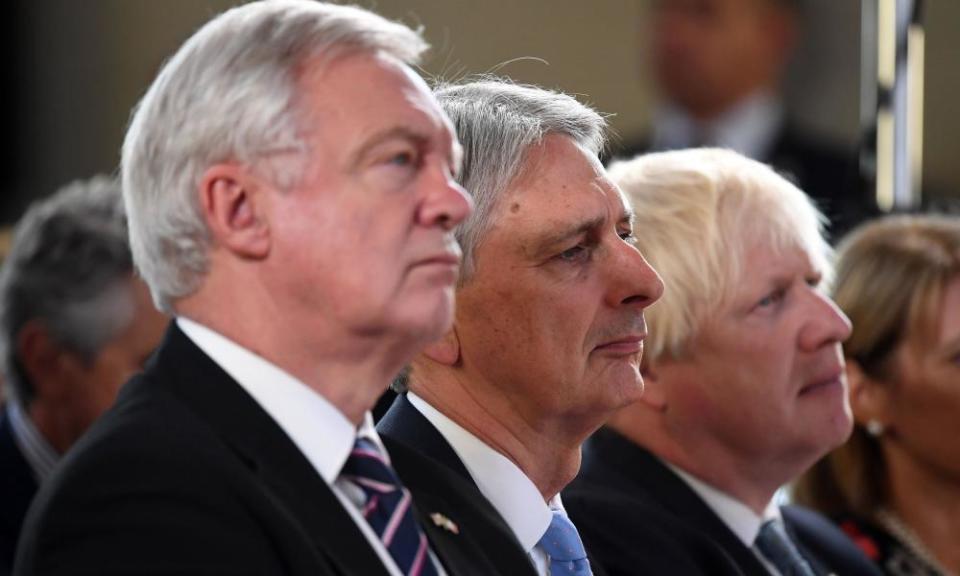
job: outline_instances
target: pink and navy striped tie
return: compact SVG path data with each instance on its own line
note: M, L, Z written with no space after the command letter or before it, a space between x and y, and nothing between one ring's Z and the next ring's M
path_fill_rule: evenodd
M430 558L428 543L414 516L410 492L405 489L376 444L364 438L357 438L353 449L341 473L341 477L361 488L366 497L366 502L361 511L369 525L381 540L402 573L408 576L436 576L437 572Z

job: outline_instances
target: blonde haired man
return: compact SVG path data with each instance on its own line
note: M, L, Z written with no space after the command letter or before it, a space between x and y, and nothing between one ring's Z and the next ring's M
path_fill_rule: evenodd
M631 200L637 217L638 244L669 287L659 305L650 309L650 337L642 368L646 389L640 400L621 410L587 446L580 478L566 496L571 514L599 560L611 574L654 573L689 574L823 574L832 570L845 574L871 573L867 563L844 537L823 520L805 511L781 509L774 500L775 491L847 438L852 428L840 344L850 333L849 322L824 293L821 285L830 277L829 248L821 235L822 217L801 191L766 166L725 149L695 149L644 156L612 167L611 175Z

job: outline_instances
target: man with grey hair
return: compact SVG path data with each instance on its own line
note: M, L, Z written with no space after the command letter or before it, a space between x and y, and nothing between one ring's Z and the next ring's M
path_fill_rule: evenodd
M12 246L0 272L0 359L7 395L0 417L0 548L0 574L10 574L21 526L26 511L40 484L50 476L57 461L113 402L122 383L139 370L160 339L168 319L154 308L145 284L134 276L119 183L103 176L66 186L51 197L33 204L18 224Z
M640 400L615 413L607 428L587 441L581 474L565 494L569 508L599 560L612 576L649 573L808 576L816 574L872 574L874 569L849 540L826 520L806 510L777 506L775 491L849 436L851 423L840 344L850 334L850 324L821 287L830 278L829 247L822 236L822 217L803 192L763 164L725 149L695 149L644 156L610 167L611 176L631 199L641 234L637 242L671 288L649 315L651 334L642 369L647 388Z
M362 9L301 0L271 0L246 4L219 15L193 35L165 65L137 108L123 145L122 170L134 260L159 305L177 316L146 372L126 385L116 404L70 454L31 509L17 558L19 574L317 574L412 575L497 573L469 533L455 540L444 527L423 518L455 516L458 502L432 502L441 509L414 508L367 413L392 378L423 346L449 330L460 253L451 230L471 212L471 200L454 180L460 153L451 125L424 82L409 68L427 47L418 33Z
M400 396L378 425L384 437L430 456L436 470L452 471L468 483L473 498L490 501L528 556L516 569L519 574L533 566L539 575L591 574L591 568L576 530L564 512L559 493L579 469L581 443L614 411L642 394L639 366L646 331L643 312L662 293L661 281L634 246L632 214L624 197L607 177L597 155L604 142L605 121L596 112L564 94L490 79L439 88L435 95L455 125L465 153L459 182L475 196L476 212L457 232L465 254L453 327L414 360L408 381L409 393Z

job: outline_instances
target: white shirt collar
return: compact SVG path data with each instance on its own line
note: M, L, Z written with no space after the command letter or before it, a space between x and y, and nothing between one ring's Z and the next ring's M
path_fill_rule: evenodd
M59 459L59 455L24 412L16 400L10 399L8 403L7 411L10 422L13 439L24 458L27 462L38 484L42 484L50 475Z
M351 421L321 395L282 369L209 328L181 316L177 318L177 324L187 337L191 340L232 378L270 415L328 484L333 484L339 475L352 449L357 435L367 438L376 443L386 455L369 412L358 430Z
M726 493L710 485L669 463L663 462L687 484L728 527L747 547L752 547L764 521L780 517L780 509L772 499L767 505L762 517L758 515L748 506Z
M514 462L492 448L411 392L406 394L411 403L438 431L451 446L461 460L482 493L490 502L511 529L526 552L531 553L550 525L552 518L552 510L563 510L559 494L546 503L534 484Z
M767 159L784 119L783 105L774 95L766 91L759 91L740 102L711 122L699 123L683 110L675 105L667 103L659 106L653 120L653 148L659 150L686 148L697 144L698 135L707 139L710 146L729 148L749 157L762 160Z

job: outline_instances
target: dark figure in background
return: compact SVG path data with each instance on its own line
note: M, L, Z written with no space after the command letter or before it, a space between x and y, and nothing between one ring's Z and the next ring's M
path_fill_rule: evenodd
M593 565L565 511L559 492L578 473L581 443L617 409L636 399L643 390L639 370L645 333L644 310L661 295L663 283L634 246L632 213L624 196L608 177L597 156L605 138L605 122L598 113L567 95L502 81L491 80L441 87L435 94L456 127L465 152L460 182L473 194L478 210L456 232L465 255L453 327L413 361L408 393L400 396L378 426L385 439L405 446L425 459L421 466L451 472L475 501L491 502L519 554L513 574L587 575ZM448 489L439 473L433 480L438 489ZM467 525L464 533L488 526Z
M22 521L38 486L48 478L58 460L113 402L121 385L141 367L160 339L168 319L153 307L146 285L134 275L119 184L112 179L100 177L71 184L51 197L33 204L17 226L12 248L0 272L0 356L7 393L0 419L0 574L10 573Z
M654 0L651 17L651 46L652 68L661 100L652 117L652 133L640 141L627 140L622 148L613 152L615 157L628 158L642 152L709 146L729 148L774 167L808 194L831 222L828 232L834 241L848 229L876 213L875 200L860 174L855 151L838 148L806 132L786 115L778 91L798 34L799 0Z
M395 374L423 348L450 329L460 253L451 230L471 212L470 198L454 180L461 156L453 128L423 80L411 68L428 46L417 32L359 8L302 0L275 0L243 4L215 17L192 36L164 66L137 108L124 141L121 170L134 261L160 308L177 316L144 372L127 382L114 405L72 450L38 494L25 522L15 567L18 574L147 574L382 575L491 574L490 558L500 551L482 549L469 533L453 534L427 514L454 515L460 502L440 502L445 508L420 509L397 477L368 412Z
M619 411L585 447L582 471L564 497L587 543L610 574L753 575L876 574L874 567L834 525L809 510L778 506L773 497L777 490L850 435L851 421L840 344L851 332L848 320L823 293L822 282L830 276L830 249L821 234L820 215L800 190L762 164L728 150L703 148L652 154L610 167L611 177L633 202L638 249L647 254L669 288L649 313L650 330L642 371L646 387L640 400ZM655 532L665 544L644 536Z
M960 573L960 391L960 217L902 215L876 220L853 231L838 248L837 277L832 286L834 300L853 322L852 336L844 345L850 389L850 400L856 422L851 438L812 467L794 486L794 499L833 518L889 576L937 576Z

